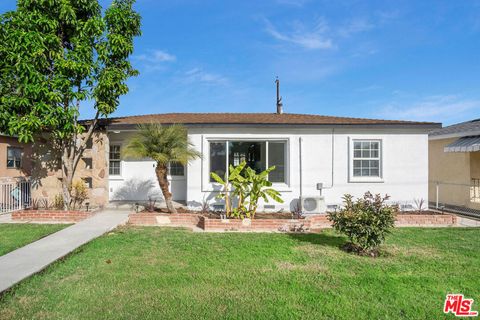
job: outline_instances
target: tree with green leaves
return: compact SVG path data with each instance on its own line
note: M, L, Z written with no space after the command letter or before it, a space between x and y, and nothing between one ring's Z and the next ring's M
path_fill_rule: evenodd
M140 16L133 9L134 0L115 0L102 14L102 9L97 0L18 0L16 11L8 12L0 16L0 132L19 137L20 142L33 142L39 134L47 135L53 149L58 150L61 166L63 195L66 209L70 206L72 201L71 193L74 174L84 151L100 119L112 114L118 108L120 96L128 92L127 79L138 74L129 61L129 57L133 52L133 39L140 34ZM79 121L80 107L93 108L95 116L87 123Z
M170 213L177 213L172 201L172 195L169 189L168 172L169 163L177 162L183 165L187 165L189 161L201 157L201 153L194 149L193 144L188 140L187 129L183 126L178 124L169 126L162 126L157 123L138 125L138 132L128 139L122 155L125 158L131 158L135 159L142 158L150 158L157 162L155 170L159 185L165 200L167 208Z

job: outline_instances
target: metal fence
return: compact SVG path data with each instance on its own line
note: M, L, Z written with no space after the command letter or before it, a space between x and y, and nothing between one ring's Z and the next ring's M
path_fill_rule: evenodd
M472 178L469 184L436 181L430 182L430 208L448 211L471 216L480 217L480 179L476 178Z
M0 214L10 213L16 211L25 209L30 207L32 202L31 195L31 184L30 180L26 179L15 180L9 179L0 180Z
M474 178L476 179L471 179L472 181L470 188L470 201L476 203L480 203L480 179L478 179Z

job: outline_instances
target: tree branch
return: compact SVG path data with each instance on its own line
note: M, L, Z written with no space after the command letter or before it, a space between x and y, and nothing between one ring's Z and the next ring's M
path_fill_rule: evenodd
M100 116L100 112L97 110L96 114L88 130L83 139L81 139L80 145L78 149L78 151L74 159L73 166L74 164L74 170L75 170L81 157L82 157L83 153L86 148L87 143L89 139L91 139L92 136L95 129L97 125L99 116Z

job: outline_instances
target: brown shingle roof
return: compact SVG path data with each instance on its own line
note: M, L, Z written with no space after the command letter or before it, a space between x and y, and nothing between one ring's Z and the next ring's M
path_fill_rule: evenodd
M369 119L342 117L328 116L305 114L294 114L286 113L282 114L270 113L167 113L163 114L156 114L131 116L111 118L107 120L107 125L127 125L157 122L163 124L239 124L255 124L278 125L392 125L422 125L441 126L437 123L427 122L418 122L398 120L391 120Z

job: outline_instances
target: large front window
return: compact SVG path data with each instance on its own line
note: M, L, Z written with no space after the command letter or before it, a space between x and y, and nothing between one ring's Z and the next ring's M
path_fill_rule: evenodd
M236 166L245 161L249 167L259 173L270 167L275 165L276 169L270 173L268 178L271 182L282 183L286 182L286 141L242 141L220 141L210 142L210 172L214 172L223 178L229 165Z

